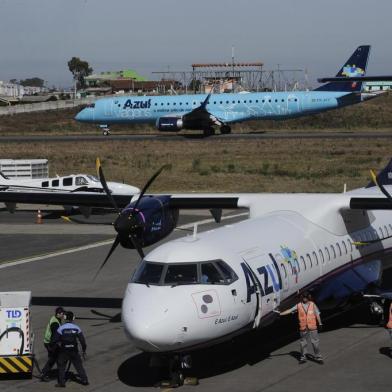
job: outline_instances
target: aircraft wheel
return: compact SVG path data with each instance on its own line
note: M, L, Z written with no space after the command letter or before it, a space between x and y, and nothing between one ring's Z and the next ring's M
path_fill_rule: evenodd
M227 125L223 125L220 129L221 134L230 134L231 132L231 127Z
M110 135L110 131L108 130L103 130L103 135L105 136L109 136Z
M204 130L203 129L203 134L206 138L207 137L211 136L215 134L215 132L214 128L209 128Z

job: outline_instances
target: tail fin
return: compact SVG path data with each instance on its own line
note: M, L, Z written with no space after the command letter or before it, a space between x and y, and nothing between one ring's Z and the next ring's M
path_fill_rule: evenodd
M370 51L370 45L362 45L364 46L359 46L349 59L345 63L335 77L359 77L365 75ZM315 91L329 91L356 92L360 92L362 88L362 82L349 82L345 83L337 82L332 82L321 86L315 89Z
M383 185L392 185L392 158L387 165L383 170L379 172L377 176L377 180L378 184ZM366 187L366 188L370 188L376 186L372 180Z

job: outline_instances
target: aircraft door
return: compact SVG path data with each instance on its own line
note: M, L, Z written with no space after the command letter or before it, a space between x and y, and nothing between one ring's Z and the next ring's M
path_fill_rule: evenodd
M261 255L243 256L243 257L254 278L255 283L255 287L250 289L251 295L256 297L257 305L254 321L254 328L268 324L275 320L276 315L273 311L279 307L280 301L280 291L283 284L279 270L275 258L271 255L259 254Z
M288 96L288 100L287 105L288 113L289 115L293 115L297 114L300 110L300 102L298 96L294 95L295 94L291 94L289 95Z

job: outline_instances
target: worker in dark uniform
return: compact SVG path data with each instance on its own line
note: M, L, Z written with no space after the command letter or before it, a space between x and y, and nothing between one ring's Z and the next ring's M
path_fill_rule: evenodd
M57 331L55 337L55 341L59 347L58 363L59 375L58 383L55 387L65 387L65 379L66 365L69 360L72 363L76 370L81 380L81 385L89 385L87 375L83 366L81 357L78 350L78 342L79 340L84 357L87 348L85 339L80 327L73 323L75 317L72 312L65 312L66 319L66 323L60 326Z
M55 363L56 363L58 354L58 347L53 341L58 328L59 328L64 321L64 317L65 311L61 306L55 309L54 315L50 319L47 325L44 336L44 345L47 350L48 354L48 358L47 362L42 370L41 377L41 381L50 381L49 373Z

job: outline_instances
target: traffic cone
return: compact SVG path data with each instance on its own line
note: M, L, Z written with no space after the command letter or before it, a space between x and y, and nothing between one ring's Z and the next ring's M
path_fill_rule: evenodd
M38 224L42 224L43 223L41 210L38 210L37 213L37 219L36 223Z

